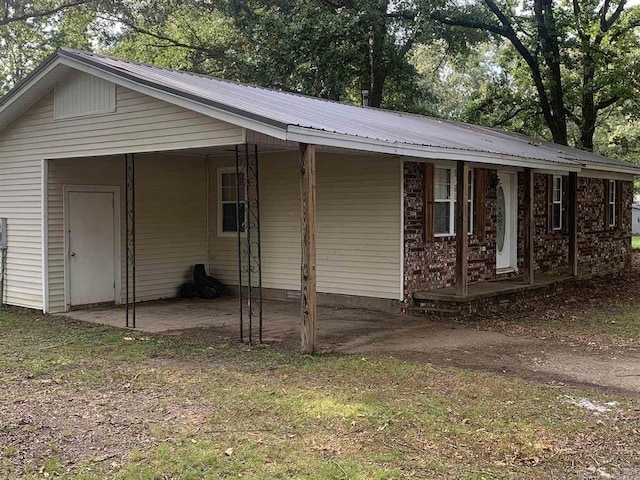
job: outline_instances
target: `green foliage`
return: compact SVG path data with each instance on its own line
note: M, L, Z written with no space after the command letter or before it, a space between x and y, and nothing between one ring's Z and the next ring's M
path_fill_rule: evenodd
M95 18L95 13L88 4L61 10L52 15L31 17L24 21L12 21L3 25L0 21L0 94L4 93L24 77L47 56L54 52L56 48L63 46L88 50L92 49L90 26ZM60 5L60 2L15 2L11 4L21 3L20 7L10 13L17 16L29 12L41 12ZM8 19L10 15L6 15L0 18Z
M500 41L498 63L502 74L484 83L484 87L475 91L476 102L466 118L479 123L503 125L510 129L549 136L559 143L571 143L589 150L594 148L594 132L600 121L614 112L637 112L637 93L640 88L640 38L637 33L640 22L640 6L626 7L624 0L618 0L602 3L595 0L578 0L571 2L560 0L526 2L522 4L508 0L477 0L433 13L433 17L442 24L490 33Z

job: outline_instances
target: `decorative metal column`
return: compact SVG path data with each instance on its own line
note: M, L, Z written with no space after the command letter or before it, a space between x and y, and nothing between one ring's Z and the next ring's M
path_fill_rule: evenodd
M240 340L253 344L257 333L258 343L262 343L263 323L261 255L260 234L259 168L258 147L246 145L240 147L236 146L236 205L238 256L238 287ZM246 310L243 308L246 300Z
M135 261L136 251L136 241L135 237L136 225L135 181L135 154L125 154L125 181L126 185L125 196L126 212L125 216L126 240L125 256L126 254L125 297L126 327L136 328L136 265Z

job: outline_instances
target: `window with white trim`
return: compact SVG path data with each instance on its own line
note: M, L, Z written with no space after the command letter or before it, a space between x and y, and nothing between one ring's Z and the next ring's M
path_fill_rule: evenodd
M552 206L552 230L562 230L562 201L563 187L562 176L554 175L553 178Z
M219 201L218 220L218 232L220 235L229 234L236 234L238 230L238 212L240 216L240 231L245 232L245 224L246 208L245 199L244 178L242 172L240 175L240 188L238 188L237 175L235 169L218 169L218 197ZM236 202L239 194L240 203Z
M455 235L456 173L456 168L449 168L435 167L434 172L434 235L438 236ZM473 230L473 195L474 191L473 180L473 173L470 168L468 182L468 201L467 205L468 217L468 233L471 234Z
M616 222L616 194L617 196L616 187L616 180L609 180L608 197L607 207L608 209L608 226L611 227L615 226Z
M451 235L454 231L454 196L453 181L454 175L452 175L453 170L449 168L434 168L434 235Z

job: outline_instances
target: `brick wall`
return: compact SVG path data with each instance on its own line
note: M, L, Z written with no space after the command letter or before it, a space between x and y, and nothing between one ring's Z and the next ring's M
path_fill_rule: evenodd
M623 271L630 266L631 258L631 223L633 192L633 182L618 182L620 199L617 205L621 206L615 227L609 227L605 225L605 187L602 179L586 178L579 178L578 185L578 219L578 270L580 275L599 275Z
M424 240L424 182L422 165L414 162L404 162L404 250L405 254L404 271L405 297L410 297L413 292L438 288L453 285L455 281L455 265L456 245L455 236L435 237L429 241ZM474 234L469 236L469 264L468 277L470 283L489 279L495 277L496 207L496 190L489 185L490 175L487 175L485 190L485 235L482 241Z
M414 162L404 162L404 294L407 301L413 292L429 290L453 285L455 281L455 236L436 237L431 240L424 240L424 182L422 165ZM624 270L630 258L631 208L632 182L619 182L622 208L617 227L613 229L605 228L604 184L602 179L578 178L578 255L579 273L586 275L610 273ZM561 232L554 232L549 229L547 211L547 183L550 176L543 174L534 174L534 246L535 271L553 274L568 274L568 234ZM496 278L496 189L489 184L495 170L487 170L485 186L485 232L482 240L475 233L469 237L469 265L468 282L473 283ZM524 254L523 232L524 228L524 174L518 173L518 223L517 260L518 268L522 269Z

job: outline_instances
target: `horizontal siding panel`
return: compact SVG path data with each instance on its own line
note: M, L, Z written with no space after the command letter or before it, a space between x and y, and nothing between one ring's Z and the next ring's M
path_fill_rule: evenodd
M80 157L73 164L66 164L49 161L48 204L50 301L54 310L64 308L64 286L63 209L62 185L70 184L122 185L124 175L122 159L100 160L100 170L96 170L96 156L107 155L231 144L242 141L243 132L240 128L117 86L117 112L54 120L54 93L50 92L24 114L0 133L0 215L9 218L9 253L7 269L6 303L42 309L41 273L41 165L42 159ZM180 176L188 177L188 182L179 183L185 198L198 195L198 200L185 203L183 211L168 202L164 203L166 217L154 219L155 224L147 236L141 227L141 248L149 247L149 255L165 259L168 254L185 261L202 260L206 256L203 207L204 187L197 194L192 187L204 182L202 165L183 170L193 159L181 158L179 168L168 168L150 185L150 206L159 195L156 190L162 185L165 194ZM166 280L167 285L177 283L175 271L165 270L172 278ZM67 98L70 108L76 100L84 102L91 99ZM199 216L197 223L188 224L190 216ZM139 221L152 220L153 215L147 217L143 214ZM188 252L180 253L181 242ZM164 241L164 256L159 255ZM199 239L189 238L199 232ZM170 291L168 285L158 290ZM184 223L184 229L174 227ZM166 218L175 220L172 225ZM86 86L92 83L79 82Z
M400 171L399 160L387 159L374 159L324 154L317 158L317 280L319 292L378 297L400 299ZM300 289L300 226L298 161L297 154L262 154L260 167L262 256L263 266L263 283L266 288ZM231 242L217 235L217 168L233 166L233 159L217 158L210 164L212 200L211 216L212 242L211 270L224 281L237 283L237 271L235 239Z
M191 277L192 268L195 263L203 263L206 259L206 179L205 160L201 157L186 157L145 154L136 158L136 295L138 301L175 297L180 285ZM125 267L125 218L123 161L111 158L56 160L50 162L49 191L50 247L57 244L58 248L50 248L50 304L58 310L64 310L64 271L63 228L54 228L53 224L61 225L63 203L62 188L64 184L77 185L108 185L120 187L121 203L121 265L122 301L124 301Z

